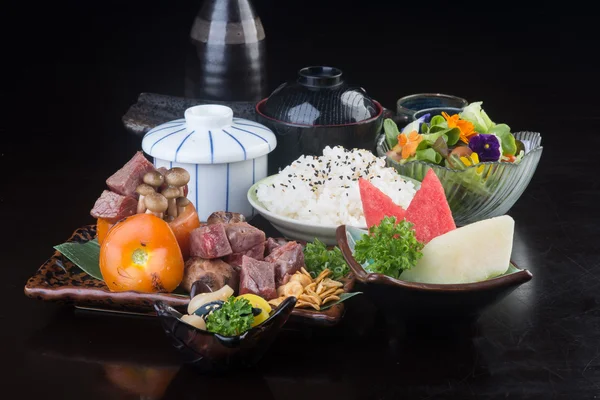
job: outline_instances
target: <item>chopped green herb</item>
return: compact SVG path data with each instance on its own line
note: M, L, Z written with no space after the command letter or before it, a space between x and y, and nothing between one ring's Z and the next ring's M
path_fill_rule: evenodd
M232 296L224 303L222 307L209 314L206 320L206 326L207 330L225 336L236 336L241 334L250 329L254 319L252 307L248 300L241 298L237 299Z
M363 264L368 262L370 264L366 268L369 272L380 273L394 278L398 278L402 272L415 266L417 262L422 256L423 243L417 241L413 228L413 224L405 220L403 220L396 224L396 217L385 217L379 224L373 226L369 229L370 235L365 234L361 239L356 242L354 252L354 257L359 263Z
M307 271L308 271L314 279L325 269L331 270L332 274L331 278L335 280L342 278L349 273L349 269L342 255L341 251L337 246L330 250L327 249L326 245L317 239L313 243L309 243L305 246L304 253L304 257Z

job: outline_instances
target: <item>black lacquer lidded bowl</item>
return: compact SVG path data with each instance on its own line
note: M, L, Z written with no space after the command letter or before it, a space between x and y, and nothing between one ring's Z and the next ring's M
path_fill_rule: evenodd
M301 68L297 80L280 85L264 103L263 108L265 115L279 121L293 124L317 126L322 125L339 125L356 123L376 117L379 111L375 103L362 88L348 85L342 78L342 72L339 68L321 66Z
M370 97L362 87L345 82L341 69L327 66L311 66L300 69L297 79L282 84L267 98L260 101L256 106L257 120L272 129L277 136L278 146L270 156L269 172L274 173L284 168L301 155L321 155L324 148L339 145L350 148L374 149L376 137L381 128L383 109L379 103Z

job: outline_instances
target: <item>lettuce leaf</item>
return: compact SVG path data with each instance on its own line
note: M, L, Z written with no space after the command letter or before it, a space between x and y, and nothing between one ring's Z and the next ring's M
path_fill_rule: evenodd
M416 159L419 160L428 162L438 164L442 161L442 156L432 148L426 148L428 149L418 150L416 152Z
M500 140L503 155L515 155L517 150L516 142L514 137L510 131L510 127L505 124L498 124L491 128L487 133L496 135Z
M392 119L388 118L385 119L383 124L385 135L386 141L389 147L392 148L398 143L398 139L399 131L396 123Z
M488 133L488 130L495 125L485 113L481 107L482 102L474 102L465 107L459 115L461 119L467 120L473 124L477 133Z

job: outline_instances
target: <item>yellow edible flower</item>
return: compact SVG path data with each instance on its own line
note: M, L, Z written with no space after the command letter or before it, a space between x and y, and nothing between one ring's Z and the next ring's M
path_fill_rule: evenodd
M470 166L475 165L480 163L480 161L477 153L473 152L472 154L468 156L464 156L460 157L460 160L465 164L463 165ZM483 165L477 168L476 167L476 171L479 175L483 172L484 167Z

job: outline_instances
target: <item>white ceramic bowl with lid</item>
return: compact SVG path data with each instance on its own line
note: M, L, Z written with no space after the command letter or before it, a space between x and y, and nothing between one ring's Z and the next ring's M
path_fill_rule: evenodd
M256 122L234 117L231 108L220 105L199 105L187 109L184 114L185 118L172 121L159 125L146 133L142 141L142 148L144 152L153 157L155 168L164 168L180 167L186 169L190 175L188 198L195 206L201 220L205 221L212 212L219 211L229 211L241 213L249 218L254 211L247 198L248 189L256 182L267 176L267 156L277 145L276 137L270 129Z

